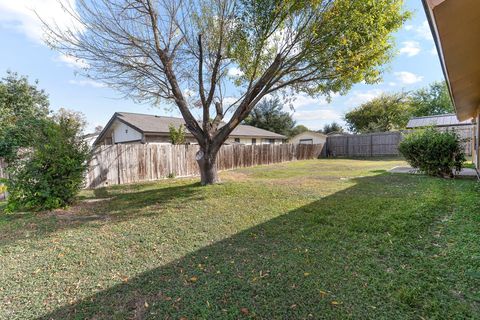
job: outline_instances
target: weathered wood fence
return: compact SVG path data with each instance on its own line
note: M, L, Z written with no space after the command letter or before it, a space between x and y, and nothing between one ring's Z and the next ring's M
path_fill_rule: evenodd
M389 156L399 156L398 146L402 140L404 135L414 131L415 130L403 130L403 131L362 134L349 134L329 136L327 137L326 148L326 155L334 157L338 156L343 157L366 157ZM464 148L466 156L471 156L473 147L473 131L470 127L466 128L454 129L463 141ZM439 128L440 131L445 131L446 129Z
M86 188L94 188L112 185L157 180L171 176L182 177L199 175L198 167L195 156L198 149L197 145L122 144L117 145L101 146L94 150L94 154L89 164L89 168L86 178ZM217 170L227 170L236 168L284 162L288 161L318 158L322 152L323 144L307 145L296 145L292 144L266 145L226 145L221 148L217 156Z
M394 156L399 156L398 146L402 138L402 132L384 132L382 133L376 133L352 135L340 135L328 136L327 139L326 148L327 156L356 157Z

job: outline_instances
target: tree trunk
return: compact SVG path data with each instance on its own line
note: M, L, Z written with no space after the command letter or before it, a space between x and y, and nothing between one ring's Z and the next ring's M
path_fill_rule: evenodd
M208 148L202 148L197 152L196 157L197 162L199 166L201 177L201 184L204 185L214 184L220 181L219 180L216 166L215 165L218 149L212 148L206 147Z

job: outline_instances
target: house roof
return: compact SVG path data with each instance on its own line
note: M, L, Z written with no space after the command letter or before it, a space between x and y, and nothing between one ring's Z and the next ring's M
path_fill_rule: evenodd
M124 112L116 112L112 117L102 132L97 139L98 140L102 139L104 135L114 121L116 119L132 127L141 133L150 134L168 134L170 125L177 127L181 125L185 125L185 122L183 118L161 116L145 114ZM238 125L229 136L240 137L252 137L267 138L286 139L286 137L282 135L262 129L247 125ZM221 126L225 124L222 122Z
M290 140L294 139L300 136L307 134L311 136L315 136L323 138L324 138L328 137L325 134L313 131L305 131L301 133L300 133L293 137L288 140Z
M406 127L409 128L413 128L433 126L437 127L456 126L472 125L472 120L460 121L457 118L455 114L447 114L443 115L439 115L420 117L414 117L410 119Z
M476 0L423 0L424 7L440 59L443 70L455 108L457 117L461 120L465 120L474 117L480 106L480 62L479 57L480 48L480 1Z

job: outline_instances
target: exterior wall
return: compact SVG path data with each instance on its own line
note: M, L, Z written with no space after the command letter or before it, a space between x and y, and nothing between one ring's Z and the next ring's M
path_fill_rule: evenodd
M166 144L171 144L171 140L169 136L167 135L146 135L145 138L145 142L147 143ZM197 144L197 141L194 139L196 138L186 137L186 142L192 144Z
M112 126L113 128L112 136L113 138L113 143L122 143L134 141L141 141L143 137L142 133L141 133L129 126L119 121L115 121Z
M228 138L225 143L228 144L241 143L239 144L249 145L253 144L252 139L256 139L256 143L254 144L272 144L271 140L273 140L273 144L282 144L284 140L280 139L267 139L259 137L234 137L234 136ZM239 138L239 141L234 140Z
M306 143L309 144L324 144L326 141L327 137L322 135L311 132L306 132L299 134L289 140L289 143L296 144ZM307 141L311 139L311 142Z

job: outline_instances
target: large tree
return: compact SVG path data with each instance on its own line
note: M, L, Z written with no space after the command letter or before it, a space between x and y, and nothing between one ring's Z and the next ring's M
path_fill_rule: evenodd
M406 93L395 93L391 94L384 94L367 102L362 104L345 115L345 121L346 121L350 131L358 133L377 132L382 132L405 128L406 125L412 114L412 108L410 104L409 98Z
M283 111L283 105L279 97L262 100L255 109L253 109L249 116L244 121L245 124L250 125L284 135L286 136L290 134L296 123L289 112Z
M45 22L48 44L64 54L78 58L86 67L83 74L102 82L137 100L156 103L167 100L176 106L186 122L186 126L201 146L196 158L200 167L202 184L215 183L218 179L215 166L216 154L229 135L250 113L260 100L267 95L282 91L283 95L302 93L314 96L347 91L356 82L374 83L378 81L384 64L392 57L392 32L397 30L409 15L402 10L403 0L202 0L77 0L75 9L65 3L66 11L74 18L75 24L66 30L58 28L54 23ZM196 107L202 109L202 120L197 121L190 110ZM237 99L232 103L226 104L226 96L234 94Z
M454 108L450 96L447 85L445 81L439 82L434 82L424 88L419 89L415 91L411 94L411 102L413 109L413 116L425 116L445 114L454 112Z

